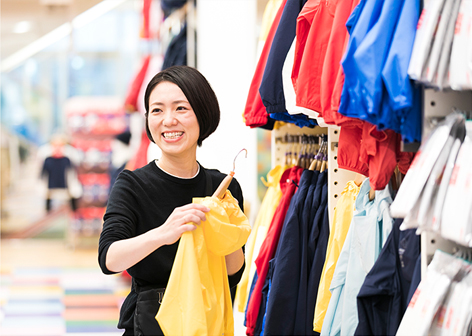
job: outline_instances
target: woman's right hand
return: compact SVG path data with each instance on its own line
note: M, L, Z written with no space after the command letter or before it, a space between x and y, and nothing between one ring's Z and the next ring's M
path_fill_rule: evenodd
M159 227L155 229L159 234L161 240L165 245L170 245L176 242L181 236L185 232L191 231L195 230L197 225L206 220L205 214L211 210L204 205L191 203L174 209L174 210L164 223Z
M195 230L197 225L206 219L205 213L211 211L208 207L198 204L186 204L188 205L176 208L162 225L138 236L117 241L111 244L108 250L106 260L106 267L113 272L120 272L133 266L161 246L175 243L181 236L185 232Z

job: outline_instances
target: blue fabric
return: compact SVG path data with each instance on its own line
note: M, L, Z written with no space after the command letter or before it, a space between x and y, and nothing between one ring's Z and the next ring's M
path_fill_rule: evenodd
M259 92L263 103L268 113L272 113L287 112L285 103L285 99L283 87L282 71L285 60L296 34L297 17L307 0L287 0L275 34L267 60L262 80L259 88Z
M244 322L244 326L246 326L247 322L246 318L248 306L250 299L251 296L258 278L257 269L254 274L253 280L251 284L250 291L248 297L248 299L246 305Z
M292 201L285 218L274 259L274 267L271 288L271 294L268 301L266 321L264 328L264 335L289 335L293 334L295 320L301 269L300 264L300 237L303 233L300 224L303 218L304 205L314 172L309 170L304 170L301 176L298 189L292 198Z
M379 0L362 0L353 12L347 22L349 24L348 29L350 36L346 50L341 62L345 76L344 84L340 102L339 113L351 117L364 119L367 118L367 112L364 108L360 100L361 94L361 90L356 62L354 58L354 54L366 36L369 31L377 21L382 8L383 1Z
M324 320L321 335L353 335L357 327L358 322L356 298L367 274L374 264L392 228L393 221L389 213L389 206L392 201L387 187L383 190L377 190L373 201L369 201L370 181L366 178L361 187L355 203L356 212L354 215L342 250L339 257L330 287L332 295Z
M300 128L305 127L313 128L318 125L316 119L309 118L307 115L301 114L292 115L287 112L280 112L278 113L270 113L270 117L274 120L284 121L287 122L295 124Z
M422 120L421 89L410 81L407 72L413 46L419 14L419 0L363 0L354 10L346 24L350 37L346 51L341 62L345 75L345 80L341 96L339 111L342 115L361 119L376 125L379 130L390 129L402 135L403 141L408 142L421 142Z
M328 195L328 186L326 183L323 187L323 198L324 200L315 217L312 230L310 236L309 246L311 246L316 239L316 249L310 269L306 299L306 304L307 310L305 322L305 334L318 334L313 331L313 319L318 291L321 275L325 261L329 237L329 215L327 203Z
M179 65L187 65L187 23L185 23L182 28L178 35L175 36L171 41L165 53L163 61L162 70L164 70L172 66Z
M314 335L313 327L314 303L311 307L309 302L317 297L317 290L314 294L310 292L312 285L311 281L315 281L316 277L316 266L313 270L313 261L318 250L322 249L321 254L326 253L326 245L319 243L320 237L320 231L324 233L323 226L324 213L327 208L327 201L328 197L327 188L327 170L318 175L312 199L307 199L307 204L312 204L311 209L307 209L307 212L314 213L314 216L303 219L303 234L300 238L302 272L301 272L295 319L294 335ZM324 257L320 265L322 269L324 262ZM310 298L310 293L315 296ZM317 279L319 283L320 274ZM325 237L321 237L323 241ZM321 274L321 268L319 273Z
M366 277L357 297L358 316L359 322L354 335L395 335L408 304L407 297L416 261L419 254L420 241L415 229L400 231L400 226L403 220L397 219L389 236L376 262Z
M383 92L382 79L382 72L390 47L392 39L401 9L405 0L384 0L380 14L377 21L369 30L353 55L357 69L358 79L361 89L361 101L367 113L367 119L373 118L375 122L382 105Z
M261 327L259 335L263 335L264 333L264 328L266 320L266 315L269 297L270 297L270 293L272 284L273 273L274 269L274 259L273 259L269 261L269 268L267 277L268 281L267 285L267 292L265 301L263 318ZM265 287L264 285L263 292L265 291ZM256 324L256 330L258 329Z
M393 38L388 56L382 71L382 77L388 96L388 101L389 107L394 111L391 114L385 113L380 118L379 123L385 125L386 128L395 129L400 128L399 133L401 132L404 142L420 142L422 133L422 103L421 88L413 83L410 79L407 73L412 51L420 12L420 0L403 1L404 2Z
M167 18L173 11L182 7L183 7L188 0L160 0L161 8L162 9L164 13L164 17Z
M66 157L47 157L44 162L42 169L41 176L47 177L48 181L48 189L54 189L58 188L60 189L64 189L68 187L67 182L67 171L72 168L72 165L70 159Z
M408 305L415 292L418 287L418 286L421 281L421 255L419 255L416 261L415 266L413 273L410 287L409 292L407 296L407 303Z
M309 182L308 191L304 192L305 187L301 179L298 192L302 191L301 216L293 217L291 221L285 221L275 259L275 266L271 286L264 329L264 335L312 335L316 334L313 330L313 317L318 285L324 263L329 233L329 220L327 204L328 196L327 171L323 172L305 170L302 175L307 177L304 182Z

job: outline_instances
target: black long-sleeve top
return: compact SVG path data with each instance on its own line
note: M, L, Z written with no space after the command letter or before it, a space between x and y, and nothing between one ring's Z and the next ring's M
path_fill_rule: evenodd
M215 191L226 175L214 169L206 169L200 166L200 171L195 177L187 179L175 177L163 171L153 161L145 166L134 171L125 170L120 173L110 193L99 243L98 259L100 267L105 274L114 274L106 266L106 255L109 247L113 242L134 237L144 233L161 225L165 222L175 208L191 203L193 197L205 197L207 187L206 176L211 177L211 194ZM180 239L175 244L162 246L145 258L127 270L139 286L145 287L166 288ZM122 308L119 327L128 329L131 325L128 316L135 304L136 296L133 288ZM238 201L243 211L243 199L241 187L234 178L229 187L232 194ZM237 273L229 277L230 288L236 286L242 275L244 265Z

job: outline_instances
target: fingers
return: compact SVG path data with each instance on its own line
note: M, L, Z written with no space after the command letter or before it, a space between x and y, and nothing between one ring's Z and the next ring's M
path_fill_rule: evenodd
M187 210L194 209L199 210L203 212L208 212L211 210L208 207L201 204L197 204L191 203L189 204L188 204L178 208L176 209Z
M201 221L205 221L206 219L206 217L204 213L200 211L192 211L188 213L181 217L182 224L184 224L192 222L197 225L200 224Z
M175 209L173 215L175 219L182 221L180 224L184 224L189 222L193 222L198 225L201 221L205 221L206 219L205 213L211 210L207 207L202 205L196 204L189 204Z
M189 223L191 224L186 224L181 226L182 233L183 233L196 230L197 227L198 226L193 223Z

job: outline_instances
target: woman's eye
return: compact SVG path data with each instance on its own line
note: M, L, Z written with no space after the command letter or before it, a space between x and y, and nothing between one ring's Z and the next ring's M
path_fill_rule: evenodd
M160 109L156 109L158 108L154 109L150 112L153 113L158 113L163 111Z
M178 108L177 106L177 111L182 111L187 110L187 108L183 106L179 106Z

